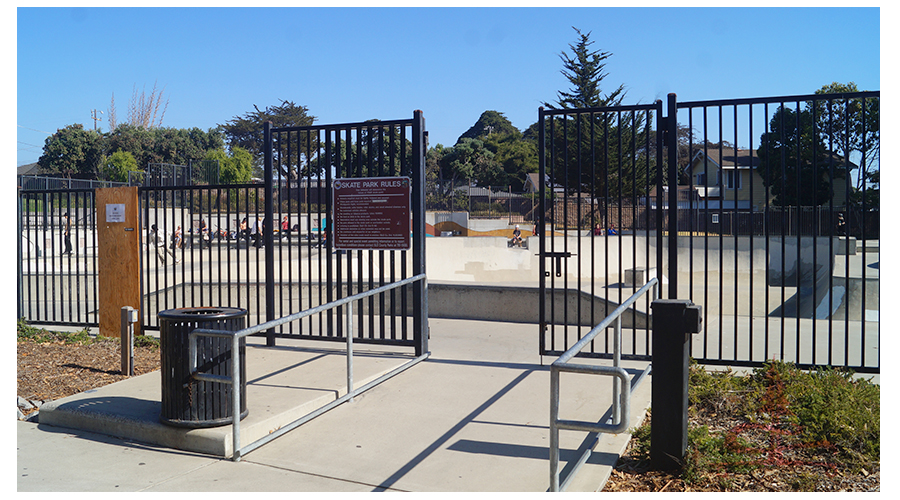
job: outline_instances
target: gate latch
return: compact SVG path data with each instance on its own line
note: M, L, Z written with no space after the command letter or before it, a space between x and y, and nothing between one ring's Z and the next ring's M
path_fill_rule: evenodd
M562 262L562 258L567 258L576 255L569 252L544 252L543 257L556 259L556 277L561 277ZM551 274L549 272L545 272L545 276L549 276Z

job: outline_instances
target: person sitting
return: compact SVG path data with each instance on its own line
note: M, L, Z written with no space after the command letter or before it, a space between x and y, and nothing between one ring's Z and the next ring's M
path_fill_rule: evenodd
M523 240L521 236L521 232L519 226L520 225L516 225L514 230L513 232L513 236L511 240L511 242L513 245L521 247L522 245Z
M610 225L607 231L607 234L610 235L618 235L618 233L615 228L615 224L614 223L610 223Z
M201 219L200 226L200 249L203 250L203 241L207 242L207 247L209 247L211 243L209 229L206 223L205 219Z
M247 219L248 218L244 217L239 226L238 235L241 238L248 240L250 239L250 231L248 225Z

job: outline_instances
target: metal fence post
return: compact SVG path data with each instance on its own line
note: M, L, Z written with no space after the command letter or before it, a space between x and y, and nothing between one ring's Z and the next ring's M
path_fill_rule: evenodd
M411 200L413 232L412 249L412 272L416 275L426 273L425 246L426 233L425 226L425 150L427 146L425 142L425 124L423 112L415 109L413 117L412 134L412 142L413 156L411 168L412 186ZM428 334L427 287L425 281L418 281L413 286L413 303L415 346L415 355L420 356L428 352Z
M689 343L691 334L701 332L701 307L688 300L663 299L652 302L652 322L653 328L652 351L652 377L651 402L652 414L650 459L655 470L673 470L682 466L687 444Z
M265 165L264 174L265 188L263 234L264 243L266 304L266 322L275 320L275 295L274 272L274 243L273 230L275 226L274 215L274 202L273 197L275 196L272 152L273 148L272 130L273 126L272 122L268 121L264 124L264 139L265 143L264 156ZM271 347L276 345L274 328L266 331L266 345Z
M677 143L677 105L676 94L670 93L668 97L666 124L666 140L668 176L668 264L669 289L666 297L673 298L677 296L678 271L677 266L678 210L678 201L677 192L678 188Z

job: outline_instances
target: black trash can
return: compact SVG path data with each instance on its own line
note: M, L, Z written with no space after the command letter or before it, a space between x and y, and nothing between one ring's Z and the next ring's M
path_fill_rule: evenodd
M235 331L245 328L247 310L234 308L202 307L164 310L158 314L160 327L162 396L161 422L172 426L192 428L214 427L232 423L233 402L231 384L193 380L190 371L189 348L189 334L196 328ZM197 343L198 363L198 372L229 377L232 361L232 339L200 336ZM247 416L245 339L240 339L239 344L241 420Z

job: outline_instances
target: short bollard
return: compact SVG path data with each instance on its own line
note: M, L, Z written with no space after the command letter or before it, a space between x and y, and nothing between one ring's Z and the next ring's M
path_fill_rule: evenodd
M129 306L124 306L121 310L120 322L121 320L120 337L121 367L121 371L123 375L134 376L134 331L133 324L139 320L138 315L138 311Z
M653 468L657 470L672 470L682 467L687 445L689 344L690 335L701 331L701 307L688 300L663 299L652 302L652 377L651 404L652 412L650 457Z

